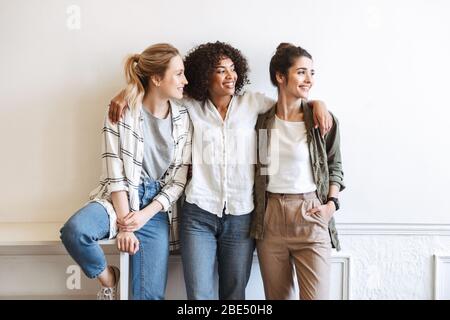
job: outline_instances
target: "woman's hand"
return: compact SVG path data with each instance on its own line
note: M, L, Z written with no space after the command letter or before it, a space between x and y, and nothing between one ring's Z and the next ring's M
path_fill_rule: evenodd
M328 202L328 203L311 209L306 212L306 215L313 215L315 214L321 216L326 222L330 221L333 215L336 210L335 206L333 202Z
M117 236L116 238L118 250L123 252L127 252L132 255L134 255L139 249L139 241L135 235L131 232L124 232L120 231Z
M322 137L324 137L326 133L330 131L333 124L333 119L326 106L324 102L319 100L315 100L310 102L312 104L313 108L313 116L315 128L319 127Z
M123 89L121 92L114 97L111 101L109 105L109 118L111 122L115 123L119 121L123 116L125 112L125 108L127 104L125 97L125 92Z
M117 222L120 231L125 232L133 232L138 230L144 226L148 221L150 218L141 211L134 211L136 212L131 212L128 214L122 219L118 219Z

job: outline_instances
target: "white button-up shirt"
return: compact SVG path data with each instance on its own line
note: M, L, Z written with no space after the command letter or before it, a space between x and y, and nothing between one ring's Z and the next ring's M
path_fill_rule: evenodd
M274 105L275 101L259 93L246 92L241 95L234 96L229 105L225 119L223 119L216 108L210 100L203 102L186 99L182 102L187 106L194 128L192 140L192 178L188 183L186 189L186 201L195 204L204 210L221 217L223 213L234 215L241 215L251 213L254 207L253 198L254 172L254 166L256 158L256 139L255 126L258 115L267 111Z

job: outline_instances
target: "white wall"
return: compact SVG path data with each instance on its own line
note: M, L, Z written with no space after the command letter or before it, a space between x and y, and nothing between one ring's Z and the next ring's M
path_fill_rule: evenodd
M348 188L342 195L342 209L337 215L338 228L347 230L343 237L344 251L351 256L356 268L367 269L387 280L386 265L398 264L401 268L409 268L412 258L422 268L418 277L391 282L391 294L382 288L370 295L361 273L356 271L354 298L410 297L415 298L432 298L432 288L415 295L409 285L414 278L419 288L429 287L432 276L432 254L448 241L450 226L450 202L446 200L450 172L447 167L450 153L447 125L450 114L447 96L450 48L450 4L444 0L387 0L249 1L230 0L226 2L199 0L145 1L67 0L0 0L0 78L2 155L0 160L3 182L0 187L0 222L25 221L63 221L85 202L89 191L95 187L100 173L100 127L108 100L123 86L122 63L126 54L141 51L150 44L163 41L171 42L184 53L195 45L208 41L226 41L242 50L248 58L252 72L250 89L275 94L268 77L268 63L277 43L287 41L301 45L313 54L317 75L312 97L324 100L340 120L345 177ZM425 245L427 249L417 250L414 244ZM414 245L403 247L405 238ZM395 235L405 229L408 236ZM77 8L80 12L79 29L77 23ZM380 265L372 261L384 257ZM424 236L434 239L424 243Z

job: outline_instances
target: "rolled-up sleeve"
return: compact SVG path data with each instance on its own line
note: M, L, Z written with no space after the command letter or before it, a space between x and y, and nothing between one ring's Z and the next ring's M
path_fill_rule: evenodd
M113 124L109 119L107 114L104 120L104 125L102 131L102 169L103 183L106 184L106 191L109 195L113 192L122 191L128 191L128 183L125 174L123 161L120 156L121 141L120 136L119 124Z
M330 185L334 185L338 186L340 191L345 190L344 178L344 174L342 164L342 160L340 146L340 142L339 123L337 118L332 114L333 118L333 125L331 129L325 137L327 153L327 160L328 164L329 176Z

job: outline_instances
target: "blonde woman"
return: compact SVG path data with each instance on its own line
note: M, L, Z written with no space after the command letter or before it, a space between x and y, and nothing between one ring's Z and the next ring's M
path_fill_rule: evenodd
M174 247L178 245L176 237L176 217L172 213L171 206L182 194L186 181L186 177L191 155L191 141L192 127L186 108L177 102L183 95L183 88L187 83L184 73L183 61L177 49L168 44L154 44L140 54L130 56L125 63L125 72L128 85L126 91L129 112L117 123L112 123L106 115L103 130L103 171L99 186L90 194L90 201L67 221L61 230L61 239L67 250L89 278L97 278L101 284L98 299L115 299L119 276L117 267L108 266L103 252L97 241L106 238L117 238L118 249L131 254L132 294L133 299L163 299L166 285L169 250L169 243Z
M312 56L305 49L282 42L270 62L270 75L272 84L278 88L278 100L273 108L258 117L257 125L259 154L255 176L255 209L252 221L251 234L257 241L257 250L266 299L293 299L294 273L296 271L300 299L327 299L329 291L330 259L331 248L340 249L333 216L334 212L339 209L338 195L344 188L338 122L334 115L331 130L323 137L314 127L313 112L307 101L309 92L314 82L314 72Z

